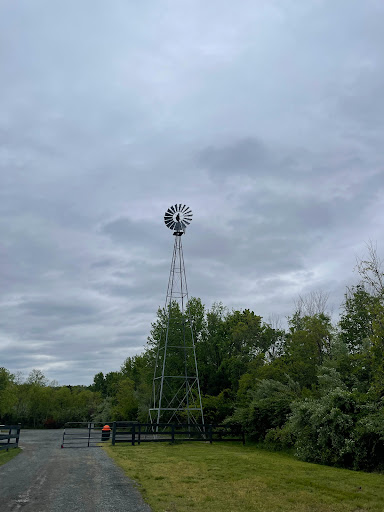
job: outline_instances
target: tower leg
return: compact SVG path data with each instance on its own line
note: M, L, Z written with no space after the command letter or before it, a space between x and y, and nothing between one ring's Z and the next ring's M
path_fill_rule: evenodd
M162 332L158 343L153 382L152 403L149 412L150 422L157 425L157 431L160 423L173 423L204 424L194 336L192 320L188 304L188 293L181 237L180 232L175 238L164 312L164 322Z

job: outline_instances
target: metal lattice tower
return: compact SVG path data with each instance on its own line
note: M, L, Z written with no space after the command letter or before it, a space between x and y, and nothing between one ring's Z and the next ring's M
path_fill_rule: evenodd
M163 318L163 330L158 344L153 383L152 402L149 411L150 422L154 424L165 423L192 423L203 424L204 422L192 321L188 305L188 291L185 270L182 243L182 236L192 219L192 212L187 206L179 204L171 207L167 211L164 218L166 225L172 230L175 237L172 259Z

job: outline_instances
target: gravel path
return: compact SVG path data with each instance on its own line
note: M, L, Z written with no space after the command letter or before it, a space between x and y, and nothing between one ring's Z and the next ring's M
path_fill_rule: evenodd
M126 477L121 469L117 467L101 448L60 448L61 444L62 430L21 430L19 446L24 450L11 461L0 467L0 512L7 512L121 512L151 512L149 506L145 504L133 482Z

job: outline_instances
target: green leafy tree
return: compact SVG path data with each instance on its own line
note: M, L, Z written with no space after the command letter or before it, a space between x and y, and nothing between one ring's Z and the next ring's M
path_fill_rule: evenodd
M230 383L222 365L226 357L225 342L228 335L228 330L225 322L225 318L228 312L226 308L220 303L216 303L206 313L205 322L201 330L201 335L198 339L196 350L198 365L201 390L202 394L207 395L218 395L222 390L230 387Z
M287 384L269 379L260 380L254 389L249 391L249 398L248 403L244 406L237 408L231 419L236 422L241 424L250 437L258 441L263 441L268 431L272 429L281 428L286 422L291 411L291 405L294 400L301 396L300 387L297 383L288 378Z
M99 372L94 376L94 380L92 385L91 388L93 391L98 392L102 395L101 396L105 398L107 395L107 388L105 378L103 372Z
M372 382L372 388L378 397L384 397L384 301L380 301L380 303L376 305L374 312L373 331L371 340L372 370L373 377Z
M130 421L137 420L138 408L138 403L137 398L134 387L134 383L130 378L125 378L119 382L116 397L116 404L113 409L113 415L114 419L119 420Z
M332 357L332 344L333 330L330 317L322 313L311 316L299 317L296 315L289 319L289 325L290 327L285 347L285 359L288 373L294 381L299 382L302 387L310 388L317 380L317 369L324 361L326 357Z
M351 354L361 353L367 345L373 333L374 312L378 302L378 298L371 295L365 288L364 284L359 284L350 288L345 295L345 301L343 305L343 311L340 318L339 325L341 339L346 345Z
M5 418L9 417L11 413L12 408L16 401L15 390L14 377L5 367L0 367L0 421L5 421Z
M235 405L235 394L229 388L220 392L218 396L213 396L205 395L202 400L202 403L204 411L204 419L206 424L220 424L227 418L233 414Z

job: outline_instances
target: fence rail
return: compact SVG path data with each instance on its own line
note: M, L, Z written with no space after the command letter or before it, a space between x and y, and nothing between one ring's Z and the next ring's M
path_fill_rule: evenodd
M0 450L4 450L8 451L10 447L11 448L17 448L18 446L20 435L21 424L15 425L0 425ZM12 438L15 440L11 443Z
M69 422L65 424L63 434L61 448L71 448L92 447L101 446L101 442L112 440L112 445L123 442L134 445L146 442L167 442L172 443L184 441L204 441L210 443L220 441L241 441L245 445L245 437L244 433L238 426L234 425L172 424L166 423L155 424L151 423L125 422L120 421L118 422L110 422L106 425L103 423L81 422ZM112 429L108 426L112 424ZM107 425L108 429L104 430Z
M103 427L104 423L98 422L67 422L64 426L61 448L95 447L99 445L100 442L110 439L110 431L103 432Z
M112 445L122 442L129 443L133 445L145 442L167 442L174 443L178 441L206 441L210 443L217 441L241 441L245 445L245 434L239 427L231 425L222 425L184 424L169 424L163 423L159 424L126 422L113 422L112 435Z

